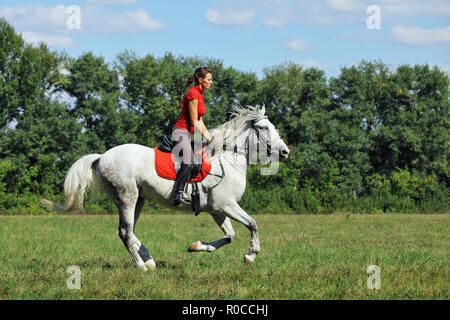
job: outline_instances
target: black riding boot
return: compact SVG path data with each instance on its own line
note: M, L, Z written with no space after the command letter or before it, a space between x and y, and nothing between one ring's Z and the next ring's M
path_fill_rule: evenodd
M173 194L172 205L179 205L182 200L183 191L187 182L189 182L191 175L192 167L191 165L182 163L180 168L177 174L176 180L173 189L174 189ZM185 202L187 201L182 201Z

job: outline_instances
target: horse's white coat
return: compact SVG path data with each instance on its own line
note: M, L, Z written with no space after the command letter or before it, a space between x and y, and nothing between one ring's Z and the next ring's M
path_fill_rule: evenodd
M98 187L111 197L119 209L119 235L137 267L144 270L148 267L154 268L156 265L149 251L134 234L134 229L144 203L144 199L150 199L162 205L170 207L170 196L174 182L158 176L155 169L155 156L154 149L135 144L126 144L112 148L102 155L98 154L87 155L74 162L65 179L65 192L68 204L64 207L44 199L43 204L60 211L68 211L82 208L84 190L89 186ZM276 131L274 127L264 116L265 109L234 107L236 117L210 133L216 138L209 151L216 148L216 153L212 158L211 174L222 175L219 158L223 165L225 174L223 178L210 175L202 181L200 190L200 210L210 213L224 233L224 237L210 243L197 241L190 246L189 251L204 251L211 252L232 241L235 235L230 218L244 224L251 232L250 246L244 257L245 263L253 263L260 249L257 222L241 208L238 203L244 193L246 185L246 173L248 164L246 143L252 140L250 136L252 120L256 128L266 129L272 143L271 150L279 152L287 159L289 150ZM236 144L238 152L234 152L234 146L222 152L222 145L231 146L230 141ZM192 211L190 206L176 208L177 210Z

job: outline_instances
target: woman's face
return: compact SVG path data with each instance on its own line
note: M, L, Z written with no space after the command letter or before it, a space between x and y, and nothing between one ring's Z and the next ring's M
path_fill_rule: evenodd
M213 74L209 73L204 77L206 78L199 78L199 84L202 88L203 90L208 89L211 87L213 81L212 80L212 75Z

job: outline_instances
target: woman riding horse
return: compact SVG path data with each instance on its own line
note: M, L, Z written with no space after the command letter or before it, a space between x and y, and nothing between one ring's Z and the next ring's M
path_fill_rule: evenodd
M256 150L263 151L260 155L271 154L270 168L261 168L261 175L276 174L279 159L284 160L288 158L290 151L279 135L277 130L265 114L265 108L260 108L232 106L233 118L211 131L214 140L206 151L211 148L211 173L201 182L202 186L199 190L200 210L211 215L224 234L222 238L211 242L195 241L189 248L189 252L212 252L225 245L231 243L236 235L231 223L231 219L243 224L250 232L250 246L244 256L245 264L252 264L260 250L258 227L256 221L238 205L246 189L246 177L249 164L255 163L250 159ZM82 156L70 167L64 182L64 191L68 201L65 206L43 198L42 205L60 212L82 211L85 191L88 187L96 188L107 193L117 206L119 214L119 236L130 254L135 265L141 269L155 268L156 264L149 251L135 235L135 227L141 213L145 200L149 199L164 206L171 206L169 193L173 186L173 181L157 175L155 160L155 149L136 144L123 144L110 149L102 154L90 154ZM191 207L179 207L179 211L191 211Z
M173 190L172 205L179 205L181 202L188 203L190 198L183 198L183 191L187 182L189 182L194 164L194 153L191 146L191 137L194 132L199 133L207 140L207 144L211 142L211 136L203 121L203 116L206 111L204 101L203 92L211 87L212 83L212 72L210 68L204 67L195 70L194 74L188 78L182 93L179 106L183 108L180 116L174 126L172 131L171 140L177 144L172 151L176 159L182 159L181 165L177 173L176 179ZM195 85L185 94L186 90L191 86L194 81Z

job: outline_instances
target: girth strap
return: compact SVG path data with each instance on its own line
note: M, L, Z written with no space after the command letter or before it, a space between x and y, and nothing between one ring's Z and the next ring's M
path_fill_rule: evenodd
M221 176L216 174L215 174L208 172L205 168L204 171L209 175L210 175L221 178L221 179L217 184L210 188L214 188L221 183L223 178L225 177L225 173L223 165L220 156L219 158L219 163L221 168L222 174ZM202 175L203 177L203 174Z

